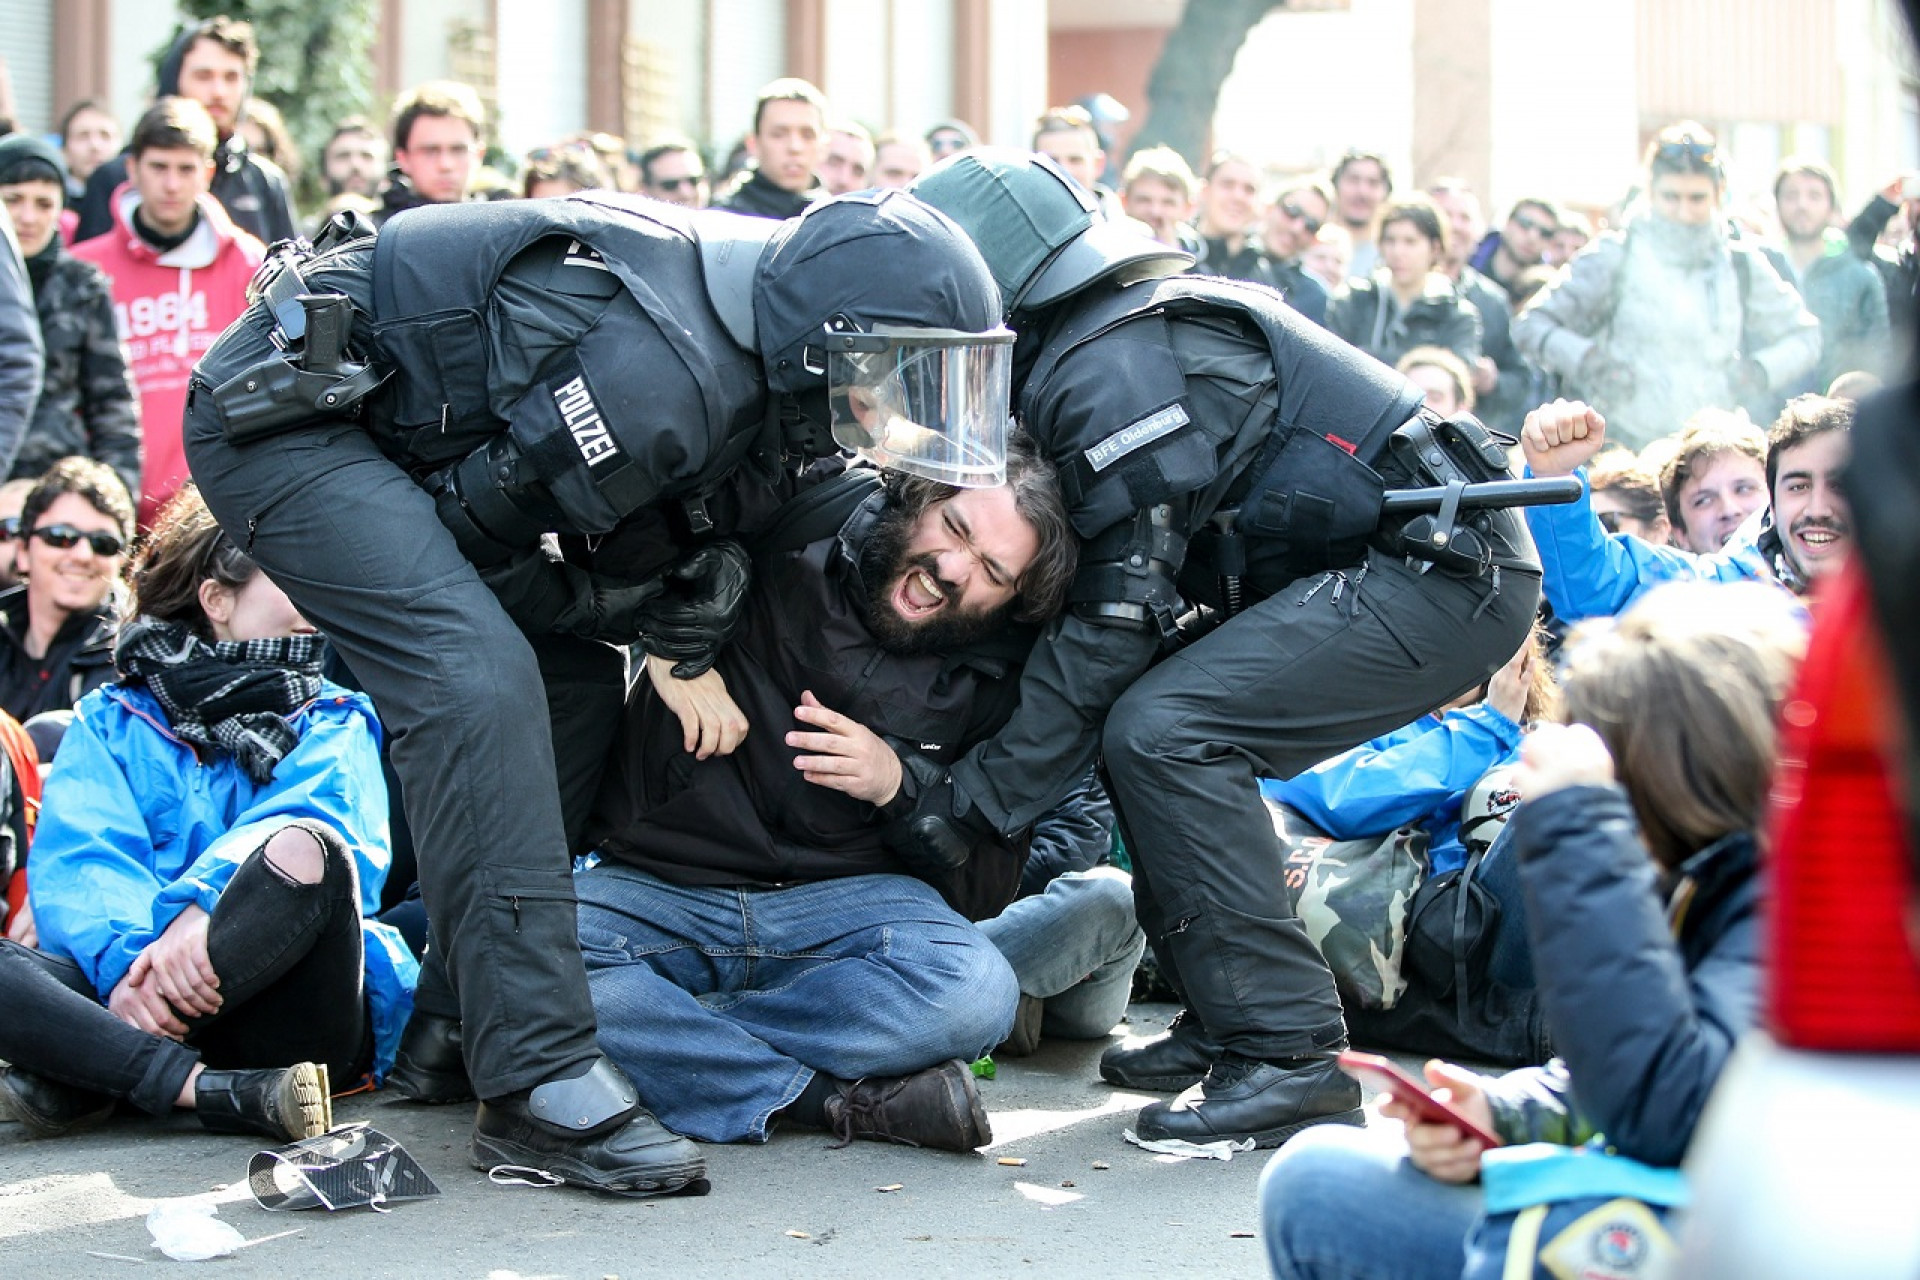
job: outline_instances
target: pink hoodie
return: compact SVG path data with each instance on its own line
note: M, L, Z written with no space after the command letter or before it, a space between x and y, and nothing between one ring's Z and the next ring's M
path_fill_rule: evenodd
M138 506L140 526L149 528L158 510L188 476L182 441L182 420L190 371L215 338L246 309L245 288L266 254L261 241L234 226L221 205L207 194L199 198L200 221L186 241L163 254L138 236L132 226L132 213L140 198L129 184L122 184L113 194L114 231L72 247L73 255L98 265L111 279L118 331L125 345L141 398L144 458Z

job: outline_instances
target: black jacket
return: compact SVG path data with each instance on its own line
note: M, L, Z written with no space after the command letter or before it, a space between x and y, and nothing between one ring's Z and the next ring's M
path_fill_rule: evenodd
M72 708L87 692L117 677L111 658L117 611L112 596L96 610L69 615L43 658L29 657L25 647L28 624L27 588L23 585L0 593L0 708L21 722L44 711Z
M11 477L37 478L63 456L84 455L111 466L133 496L140 492L142 440L137 390L117 329L110 282L97 266L68 254L56 234L46 250L28 262L45 354L45 372L39 402L13 462Z
M716 666L752 728L734 754L699 760L684 750L680 724L643 679L634 684L618 744L587 831L590 847L672 882L693 885L780 885L867 874L913 874L885 844L887 821L875 806L806 781L791 763L798 752L784 743L802 690L811 690L823 704L946 765L995 730L1011 712L1020 665L1033 633L1016 629L970 653L904 656L881 649L868 629L858 559L886 500L875 492L835 534L795 550L765 552L757 558L739 629ZM959 874L934 883L956 909L976 920L995 914L1014 896L1027 843L1022 839L981 841Z
M817 183L805 191L796 193L780 187L769 179L756 167L749 170L712 201L713 207L747 215L779 219L795 217L817 202L827 198L827 192Z
M1733 834L1697 853L1663 884L1641 840L1625 792L1614 786L1580 786L1522 804L1513 817L1531 951L1546 1019L1559 1059L1543 1068L1524 1069L1500 1078L1489 1091L1499 1132L1510 1140L1579 1143L1598 1131L1621 1153L1654 1165L1676 1166L1684 1155L1703 1107L1737 1040L1757 1022L1761 991L1758 856L1751 834Z
M1481 315L1441 275L1430 275L1425 290L1403 311L1396 306L1382 272L1373 277L1354 279L1328 302L1326 324L1330 331L1386 364L1393 365L1410 350L1420 346L1437 346L1454 352L1472 369L1482 353Z

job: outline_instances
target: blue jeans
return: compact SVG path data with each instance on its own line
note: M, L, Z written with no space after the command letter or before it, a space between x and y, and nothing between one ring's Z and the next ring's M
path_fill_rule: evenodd
M1483 1200L1479 1187L1441 1183L1411 1165L1399 1126L1390 1124L1369 1129L1324 1124L1304 1130L1274 1154L1262 1174L1258 1192L1262 1233L1272 1274L1279 1280L1458 1280L1465 1266L1465 1242L1482 1213Z
M866 875L777 888L684 887L612 862L578 875L579 937L603 1050L632 1078L644 1103L671 1129L703 1142L764 1141L772 1115L796 1100L817 1071L841 1079L908 1074L954 1058L973 1060L1001 1041L1011 1029L1019 994L1013 971L978 929L949 908L930 885L905 876Z
M1130 876L1114 867L1097 867L1087 871L1062 874L1049 882L1044 892L1019 899L979 927L1011 965L1023 994L1044 1000L1042 1036L1084 1040L1105 1037L1124 1015L1129 999L1132 975L1146 943L1135 919Z

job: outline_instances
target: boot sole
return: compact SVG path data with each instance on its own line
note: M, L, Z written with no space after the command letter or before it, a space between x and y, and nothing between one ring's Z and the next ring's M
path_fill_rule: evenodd
M663 1168L610 1172L563 1155L538 1151L502 1139L476 1134L471 1139L469 1156L473 1167L487 1171L501 1165L518 1166L545 1172L566 1184L634 1198L656 1197L678 1193L704 1194L708 1188L703 1157Z
M1219 1141L1240 1142L1252 1139L1256 1149L1268 1149L1278 1147L1305 1129L1324 1124L1341 1124L1359 1127L1366 1127L1364 1108L1355 1108L1347 1111L1313 1117L1272 1129L1250 1132L1208 1134L1198 1137L1168 1132L1148 1132L1145 1126L1136 1127L1137 1137L1148 1140L1181 1140L1198 1143Z
M295 1140L320 1136L333 1128L329 1072L326 1064L302 1063L290 1068L288 1081L282 1086L281 1101L285 1109L283 1113L289 1138Z
M1204 1070L1193 1074L1176 1076L1149 1076L1133 1077L1119 1071L1112 1071L1102 1068L1100 1074L1103 1080L1114 1086L1131 1090L1142 1091L1180 1093L1201 1081L1205 1074Z

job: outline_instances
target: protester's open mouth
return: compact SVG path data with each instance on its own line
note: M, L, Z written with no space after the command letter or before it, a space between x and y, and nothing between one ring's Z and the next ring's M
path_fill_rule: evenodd
M895 591L893 604L900 616L909 621L917 621L938 611L946 601L946 596L936 581L925 570L915 569L906 574Z

